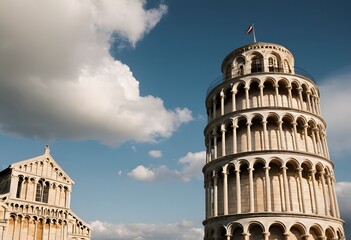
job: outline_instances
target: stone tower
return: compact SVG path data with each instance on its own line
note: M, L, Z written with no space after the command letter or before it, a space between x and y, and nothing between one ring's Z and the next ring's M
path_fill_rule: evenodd
M221 68L223 76L212 84L207 92L206 103L208 123L204 131L207 154L206 163L203 168L206 197L206 218L203 223L205 227L205 240L234 240L272 239L276 240L291 239L316 239L325 240L344 239L343 221L341 220L335 191L335 177L328 150L326 135L326 123L321 115L319 91L313 79L294 66L294 57L287 48L276 44L258 42L236 49L224 58Z

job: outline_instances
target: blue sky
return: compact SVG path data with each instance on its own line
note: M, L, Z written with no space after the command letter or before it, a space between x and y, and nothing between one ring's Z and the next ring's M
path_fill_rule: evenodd
M315 79L320 89L322 101L322 112L327 122L328 143L335 168L340 206L345 220L351 221L351 207L349 199L351 195L350 158L351 111L347 104L351 101L351 64L350 51L351 33L349 25L351 18L349 1L292 1L244 1L175 0L63 1L21 1L0 0L0 165L2 169L12 163L42 154L45 145L49 143L52 156L75 181L71 205L74 211L94 228L93 240L114 239L125 240L134 239L157 240L166 239L193 240L202 238L202 221L204 217L204 194L201 170L204 160L204 143L203 130L206 124L205 99L207 89L211 82L221 74L220 69L223 58L234 49L253 42L252 36L244 34L248 26L254 22L257 41L281 44L290 50L295 57L295 65L309 72ZM350 230L351 224L344 226Z

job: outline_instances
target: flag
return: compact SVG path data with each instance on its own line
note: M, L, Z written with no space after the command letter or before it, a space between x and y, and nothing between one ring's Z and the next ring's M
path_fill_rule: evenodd
M250 25L248 29L246 30L246 34L251 34L253 31L253 25Z

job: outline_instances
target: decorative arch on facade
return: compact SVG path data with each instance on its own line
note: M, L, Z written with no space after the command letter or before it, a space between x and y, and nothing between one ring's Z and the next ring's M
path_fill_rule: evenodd
M281 239L285 239L285 235L286 231L284 224L283 224L279 222L275 222L270 226L268 232L269 230L269 238L267 239L272 240Z
M306 229L304 225L300 223L297 223L293 225L290 229L290 233L289 240L291 239L292 240L303 240L303 237L301 237L306 235Z
M251 73L263 72L264 69L263 58L262 54L259 52L252 52L248 57L249 60L250 58L251 68Z
M264 237L263 233L265 232L262 224L258 222L253 222L249 224L248 229L249 236L249 240L258 240L263 238Z

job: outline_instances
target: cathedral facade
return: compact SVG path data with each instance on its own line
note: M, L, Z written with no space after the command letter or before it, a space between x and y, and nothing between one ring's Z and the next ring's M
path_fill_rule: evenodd
M294 66L294 57L287 48L277 44L257 42L234 50L224 58L221 69L223 76L212 84L207 92L206 103L208 122L204 131L206 147L206 163L203 168L206 198L206 218L203 223L205 227L205 240L254 240L258 239L271 240L289 239L294 240L328 240L345 239L343 225L336 197L334 167L329 155L326 134L326 123L321 114L319 89L311 76Z
M55 161L50 154L50 150L47 145L43 155L26 160L11 164L9 167L0 172L0 239L5 240L90 240L91 236L91 229L84 221L71 211L70 206L70 199L72 188L74 182Z

